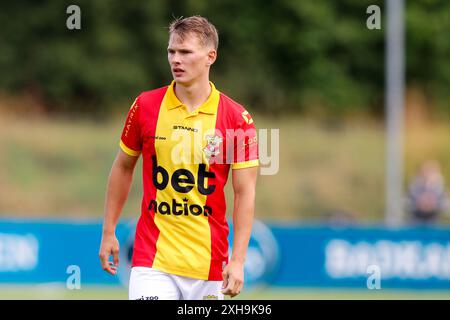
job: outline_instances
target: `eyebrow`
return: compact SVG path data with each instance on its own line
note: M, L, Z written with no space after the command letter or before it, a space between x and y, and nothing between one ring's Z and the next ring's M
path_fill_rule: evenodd
M168 46L167 51L173 51L186 52L190 52L194 51L192 49L182 48L177 50L171 47L169 47Z

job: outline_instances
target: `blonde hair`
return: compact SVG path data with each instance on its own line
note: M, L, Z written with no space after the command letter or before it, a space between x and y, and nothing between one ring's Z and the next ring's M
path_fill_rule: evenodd
M218 32L215 26L205 18L197 15L195 16L187 17L185 18L181 17L176 19L170 24L169 29L169 35L176 34L182 39L191 32L195 33L199 39L202 46L211 45L217 50L219 41L218 36Z

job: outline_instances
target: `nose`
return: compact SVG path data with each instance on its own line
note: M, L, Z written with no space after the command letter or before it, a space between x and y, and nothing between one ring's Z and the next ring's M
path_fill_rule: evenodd
M171 65L179 65L180 63L180 55L179 55L176 53L172 53L170 54L169 55L169 61Z

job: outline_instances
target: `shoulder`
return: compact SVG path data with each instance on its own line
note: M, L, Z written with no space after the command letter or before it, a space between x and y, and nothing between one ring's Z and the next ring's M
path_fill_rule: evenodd
M151 107L157 105L159 106L168 88L168 86L164 86L164 87L159 88L148 91L141 92L138 96L137 99L137 103L138 103L140 107Z
M253 122L253 121L249 113L244 106L234 100L221 92L220 95L220 99L222 106L222 112L226 113L230 119L231 117L235 122L240 123L248 123L246 124Z
M220 99L222 106L222 112L226 114L228 118L232 120L235 124L239 125L252 124L253 121L251 116L244 106L234 100L221 92L220 95Z
M244 107L239 103L234 100L225 94L221 92L220 93L220 100L227 113L236 114L240 114L245 111L246 111Z

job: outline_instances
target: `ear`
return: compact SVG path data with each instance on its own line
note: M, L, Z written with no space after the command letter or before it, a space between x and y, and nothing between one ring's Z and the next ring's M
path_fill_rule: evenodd
M213 49L209 51L207 57L207 61L206 65L209 66L210 66L216 61L217 55L217 51Z

